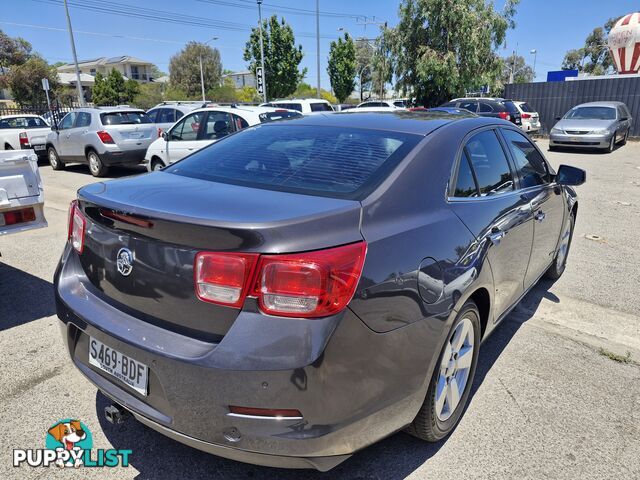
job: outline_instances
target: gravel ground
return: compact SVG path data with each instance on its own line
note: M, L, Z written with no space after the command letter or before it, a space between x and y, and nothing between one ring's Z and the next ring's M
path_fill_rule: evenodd
M401 432L369 447L328 473L282 470L246 465L201 453L170 440L133 421L117 427L104 422L101 412L108 401L72 367L61 343L50 282L66 236L67 207L77 188L94 180L84 166L70 167L67 171L53 172L47 165L41 168L45 186L48 228L0 239L0 376L4 387L0 392L0 443L0 478L229 479L368 479L565 478L569 479L640 478L640 318L638 314L640 206L640 143L631 143L611 154L552 152L546 154L554 166L565 163L587 169L588 183L578 188L581 203L567 272L556 284L542 284L535 288L482 347L479 367L470 404L459 426L446 441L427 445ZM57 418L78 417L89 426L94 436L94 448L133 449L130 468L98 469L85 468L75 471L10 466L12 448L43 448L46 430ZM630 351L632 362L620 363L610 357ZM115 176L131 175L135 170L122 169L111 172ZM587 240L586 235L600 235L602 241ZM538 143L546 151L545 140Z

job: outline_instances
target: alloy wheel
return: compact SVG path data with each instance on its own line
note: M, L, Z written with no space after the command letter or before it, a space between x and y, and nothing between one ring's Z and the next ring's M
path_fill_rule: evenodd
M475 336L473 323L469 317L463 317L455 328L446 344L441 360L435 395L435 409L438 419L443 422L449 419L458 406L466 388L473 360Z
M92 173L95 175L99 172L100 168L100 163L95 153L91 152L88 157L89 161L89 167Z

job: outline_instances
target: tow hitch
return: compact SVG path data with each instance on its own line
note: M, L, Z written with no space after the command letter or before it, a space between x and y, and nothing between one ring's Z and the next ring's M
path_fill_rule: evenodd
M129 418L130 414L128 411L119 405L115 403L105 407L104 412L106 420L113 424L122 424Z

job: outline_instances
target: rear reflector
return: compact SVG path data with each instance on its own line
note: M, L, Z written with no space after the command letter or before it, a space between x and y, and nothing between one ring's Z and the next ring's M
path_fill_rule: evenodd
M0 214L0 226L7 226L31 222L36 220L35 210L31 207L17 210L8 211Z
M113 144L115 143L113 139L109 133L105 131L98 131L97 134L103 144Z
M86 226L86 221L79 208L77 200L73 200L70 205L69 218L69 225L68 238L75 250L80 254L83 252Z
M24 145L29 145L29 140L26 132L21 132L19 135L19 141L21 146Z
M213 252L201 252L196 255L195 264L195 280L197 296L200 300L235 307L240 307L244 301L258 258L258 254L244 254Z
M300 411L295 409L270 409L246 407L234 406L229 406L230 413L238 415L261 417L283 418L302 418L302 415Z
M103 217L129 224L135 225L144 228L153 228L153 222L142 218L127 214L123 214L115 212L111 210L100 208L99 212Z

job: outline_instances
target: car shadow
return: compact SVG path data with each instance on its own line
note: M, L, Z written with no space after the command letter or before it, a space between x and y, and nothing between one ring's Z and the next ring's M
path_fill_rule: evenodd
M41 318L50 316L55 314L55 308L54 291L52 283L0 262L0 332Z
M359 479L382 479L397 480L404 479L437 453L448 439L435 443L426 443L403 432L395 434L357 453L352 457L328 472L290 470L250 465L222 458L185 446L158 433L131 418L122 425L113 425L104 418L104 408L112 402L98 391L96 397L96 411L102 430L115 449L131 449L130 464L140 472L136 479L163 479L185 476L185 466L188 466L188 479L280 479L285 480L303 478L310 480ZM511 313L485 342L481 349L476 375L470 396L471 400L498 358L523 323L532 317L543 298L560 301L548 290L553 282L542 281L529 292L515 311Z
M146 173L147 171L145 166L141 165L137 165L133 166L111 166L103 179L112 179L119 178ZM88 165L82 164L65 164L65 170L70 172L88 175L91 176ZM48 161L39 161L39 168L51 168Z

